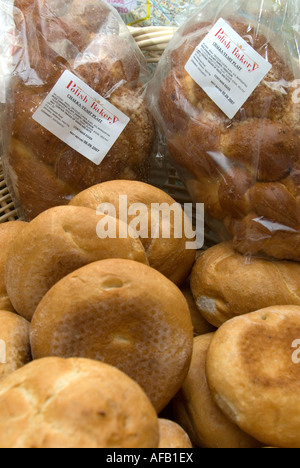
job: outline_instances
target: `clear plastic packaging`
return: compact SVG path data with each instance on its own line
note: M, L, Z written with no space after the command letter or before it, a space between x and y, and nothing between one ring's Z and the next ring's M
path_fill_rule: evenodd
M100 0L70 0L63 2L56 0L15 0L13 14L15 29L12 56L13 73L9 84L6 105L7 112L2 124L3 132L6 136L3 161L8 185L14 196L17 207L26 219L31 219L41 212L51 207L68 203L73 196L88 187L107 180L118 179L128 179L147 180L149 166L154 147L155 131L153 120L148 110L145 99L145 85L150 77L143 55L116 10ZM51 130L41 125L32 117L67 70L101 96L100 103L95 103L93 108L98 110L103 98L131 119L99 166L54 135ZM85 133L79 125L77 137L84 139L89 136L89 126ZM102 109L98 121L108 118ZM65 117L60 115L61 123ZM80 90L75 97L80 96Z
M279 259L290 259L300 261L300 66L299 58L300 46L300 5L298 0L206 0L195 15L180 28L164 53L148 89L148 99L164 140L165 150L183 178L194 201L204 203L207 223L217 235L219 241L233 237L235 247L245 255L262 254ZM234 102L232 92L234 78L238 87L239 73L228 78L227 61L233 62L233 53L238 68L249 67L251 72L259 67L255 61L251 63L253 52L247 58L243 42L232 43L218 30L211 49L201 46L220 19L224 20L228 28L232 28L246 44L272 66L234 116L230 118L208 94L218 89L230 102ZM198 69L206 72L206 92L191 76L186 70L186 65L196 50L200 48L209 63L214 65L213 77L208 77L206 66L198 63ZM254 74L249 73L248 89ZM210 87L213 80L218 84Z

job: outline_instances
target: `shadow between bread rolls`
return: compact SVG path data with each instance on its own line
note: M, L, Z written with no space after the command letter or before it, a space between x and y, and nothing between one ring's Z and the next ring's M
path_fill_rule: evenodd
M49 356L69 357L78 356L102 361L117 367L139 383L150 399L158 413L166 406L179 389L187 374L191 358L193 342L193 329L187 302L177 286L160 273L148 266L131 260L109 259L90 264L72 273L61 280L49 290L36 309L31 324L30 338L33 358L37 359Z

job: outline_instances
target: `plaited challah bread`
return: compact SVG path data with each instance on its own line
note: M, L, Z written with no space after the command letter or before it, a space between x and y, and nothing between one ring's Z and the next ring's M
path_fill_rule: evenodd
M25 2L19 0L15 1L15 21L18 41L14 54L15 77L11 84L11 103L10 116L12 124L12 133L6 170L16 196L28 219L32 219L41 212L51 207L68 203L73 196L82 190L97 183L117 178L142 180L147 178L149 159L153 146L155 132L152 118L146 107L141 83L143 58L137 47L127 41L120 28L119 19L116 12L100 0L90 0L84 3L76 0L66 3L62 3L52 0L29 0ZM114 106L131 119L100 165L98 166L68 146L31 118L65 70L70 70Z
M294 75L277 52L262 34L257 34L257 29L247 24L229 20L231 27L261 55L272 64L272 68L232 120L228 118L197 84L185 70L185 65L195 49L208 33L213 25L206 23L186 26L176 48L167 53L168 66L162 81L158 101L160 112L158 119L165 134L170 155L185 175L189 191L196 201L205 203L207 214L222 221L233 235L236 248L245 254L262 252L280 259L291 259L300 260L300 206L299 202L300 188L299 170L300 166L300 109L293 99L294 89L293 85ZM158 80L163 71L157 71Z

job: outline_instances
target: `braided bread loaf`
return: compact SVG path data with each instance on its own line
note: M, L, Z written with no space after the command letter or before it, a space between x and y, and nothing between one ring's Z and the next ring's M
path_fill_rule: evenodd
M100 0L58 2L57 0L15 0L15 22L18 41L14 53L15 78L12 82L11 99L11 107L12 137L10 142L7 168L15 194L25 212L26 218L30 220L44 210L57 205L67 204L74 195L91 186L104 181L121 178L142 180L146 179L155 133L152 118L147 109L143 95L144 89L140 82L143 72L143 58L134 41L130 42L115 10ZM31 118L66 69L70 70L98 93L130 118L130 121L99 167L64 143Z
M264 253L275 258L300 260L300 107L293 101L293 74L283 60L263 35L257 33L257 29L241 22L228 21L232 28L261 55L273 65L271 70L232 120L227 117L196 83L185 70L185 65L195 49L211 29L211 23L188 24L182 32L176 49L170 48L166 58L156 76L162 80L156 103L160 113L158 119L166 137L169 153L186 178L188 188L195 201L205 203L206 213L216 219L221 220L234 238L235 247L243 254Z

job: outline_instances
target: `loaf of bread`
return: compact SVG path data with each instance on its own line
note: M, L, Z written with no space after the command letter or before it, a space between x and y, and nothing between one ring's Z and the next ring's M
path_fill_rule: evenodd
M31 352L29 336L30 325L28 321L14 313L7 311L0 310L0 380L27 364L31 359Z
M11 122L11 136L4 162L7 178L12 187L16 200L29 220L50 207L67 204L72 197L83 189L100 182L116 178L146 180L155 134L154 125L143 96L144 87L140 83L146 76L143 56L114 8L100 0L58 2L54 0L15 0L14 14L16 29L16 39L13 57L15 72L11 85L9 122ZM71 148L34 120L33 115L65 70L69 70L114 106L130 118L130 121L100 165L95 164Z
M296 262L278 261L252 257L248 259L234 249L231 241L214 246L202 253L195 264L191 276L191 287L198 311L208 322L218 327L231 318L274 305L293 305L300 306L300 264Z
M71 359L49 358L35 361L20 369L0 382L0 448L7 448L157 448L159 441L159 427L156 413L142 389L127 376L117 369L100 362L77 358Z
M171 420L161 418L157 421L159 421L159 427L160 439L158 449L165 449L169 448L174 449L181 448L179 449L188 448L192 448L192 444L188 435L178 424Z
M266 446L286 448L300 448L300 413L299 406L300 376L299 353L300 321L300 306L275 306L234 318L223 324L215 334L209 347L206 364L206 372L209 386L215 401L225 415L242 429Z
M96 233L98 223L105 214L97 215L95 211L82 207L60 206L47 210L39 215L26 226L11 245L6 267L6 286L9 297L16 311L28 320L31 320L35 310L42 298L53 285L62 278L73 271L89 263L108 258L123 258L149 264L142 243L128 232L129 227L117 219L117 229L120 224L127 235L123 239L113 238L100 239Z
M117 367L139 383L159 413L167 405L179 389L187 374L191 358L193 341L193 330L188 307L185 298L177 287L164 276L147 265L129 260L117 259L110 259L93 263L75 271L58 282L44 297L35 311L31 325L31 343L33 358L37 359L50 356L56 356L65 358L79 356L102 361Z
M191 222L178 203L166 193L151 185L136 181L117 180L103 183L87 189L73 198L69 205L89 207L95 210L104 210L106 204L110 204L116 217L126 221L138 234L147 254L150 266L159 271L175 283L179 285L184 282L190 272L195 260L196 253L195 248L187 248L187 244L192 243L193 239L189 239L186 234L191 232L192 228Z
M193 355L188 375L179 392L173 400L173 404L174 418L186 431L196 447L207 448L257 448L260 444L229 420L223 413L216 404L213 399L207 383L206 374L206 358L208 349L214 335L214 332L194 338Z
M299 201L300 187L299 171L300 165L300 109L298 101L293 98L295 91L295 75L270 41L261 33L262 29L248 21L229 18L227 22L252 48L271 64L272 68L238 112L233 119L229 119L185 70L185 66L197 47L216 23L204 22L205 13L204 6L199 15L192 18L178 33L162 59L148 93L152 110L166 139L170 156L184 176L189 190L195 201L206 204L207 222L211 216L226 226L233 238L236 248L243 254L263 253L279 259L300 260L300 205Z
M16 222L8 222L0 224L0 310L14 311L13 307L7 293L5 281L5 276L6 266L9 256L9 252L11 245L18 237L22 231L27 225L26 223L20 221Z

